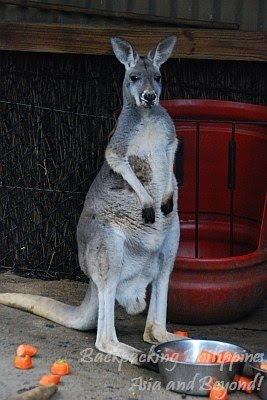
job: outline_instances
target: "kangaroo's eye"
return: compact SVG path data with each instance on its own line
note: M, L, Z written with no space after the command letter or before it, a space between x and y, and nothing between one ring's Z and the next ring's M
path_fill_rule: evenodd
M161 80L161 76L159 75L157 77L156 75L154 79L156 80L154 81L160 82Z
M131 81L135 82L135 81L139 80L139 77L134 75L133 75L130 77Z

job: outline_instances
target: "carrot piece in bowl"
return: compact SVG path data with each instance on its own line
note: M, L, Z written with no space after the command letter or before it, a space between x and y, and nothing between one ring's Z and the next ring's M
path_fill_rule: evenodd
M219 352L217 356L217 361L215 362L220 363L228 363L232 361L233 355L231 352L227 351L222 351L220 352Z
M176 361L180 360L179 359L179 353L171 352L165 352L164 355L165 358L169 360Z
M244 360L244 356L240 354L234 353L236 354L233 354L231 361L232 362L240 362Z
M17 349L17 356L28 356L32 357L36 355L37 353L37 348L34 346L27 344L21 344Z
M16 356L13 362L13 364L16 368L21 369L28 369L32 368L32 360L30 356L26 355L27 356Z
M213 353L206 350L202 350L198 357L196 361L196 363L205 364L216 363L217 359L217 355Z

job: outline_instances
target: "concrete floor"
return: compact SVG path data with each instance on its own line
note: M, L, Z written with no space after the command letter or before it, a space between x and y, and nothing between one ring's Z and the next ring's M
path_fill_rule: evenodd
M0 306L0 330L1 340L0 363L0 399L5 399L19 390L31 387L36 385L41 375L48 372L51 363L58 358L67 358L72 368L72 374L63 378L59 386L59 391L52 399L80 400L95 399L99 400L152 399L181 400L181 394L166 391L162 386L160 390L151 391L143 390L130 390L133 384L133 379L141 377L151 384L161 380L156 372L141 369L126 363L122 364L122 369L118 372L118 364L109 362L82 362L81 351L87 348L93 348L93 356L98 353L94 348L95 332L80 332L65 328L33 315L17 310ZM247 318L230 324L207 326L192 326L169 324L169 330L179 329L189 331L191 337L204 337L236 343L255 352L267 347L267 301ZM86 285L78 282L63 281L55 281L51 282L21 278L8 273L0 274L0 292L18 292L36 294L47 296L73 304L79 304L86 289ZM120 340L135 347L148 351L149 345L142 342L142 335L145 322L145 315L129 316L120 308L118 308L116 325L118 335ZM32 343L39 348L38 356L34 358L34 368L23 371L15 369L12 364L17 346L24 342ZM250 400L259 398L254 394L234 393L229 396L231 400ZM197 399L195 397L187 396L187 400Z

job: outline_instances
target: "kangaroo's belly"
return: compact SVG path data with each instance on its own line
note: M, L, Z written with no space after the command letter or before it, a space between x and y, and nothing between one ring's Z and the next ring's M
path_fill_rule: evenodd
M123 263L121 270L120 280L117 287L116 296L117 301L126 309L129 314L136 314L143 311L146 306L146 290L148 285L154 280L158 273L159 269L158 256L158 252L153 253L138 251L133 253L131 248L126 245Z

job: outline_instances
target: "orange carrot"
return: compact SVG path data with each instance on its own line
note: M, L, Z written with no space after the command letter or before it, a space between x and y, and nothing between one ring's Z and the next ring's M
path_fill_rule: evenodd
M26 355L31 357L35 356L37 352L37 348L31 345L27 344L21 344L17 349L17 356L26 356Z
M57 375L61 375L59 376L70 374L70 367L67 361L63 359L60 359L56 361L51 365L51 369L50 370L52 374Z
M188 337L188 335L189 337L188 332L184 331L180 331L176 330L178 331L174 331L173 334L180 336Z
M264 363L260 365L260 369L265 370L267 370L267 363Z
M250 394L254 392L253 391L251 387L253 380L245 376L240 376L239 380L238 381L238 389Z
M215 384L216 382L215 378L211 377L209 377L208 381L205 383L207 384L205 384L209 391L210 390L211 390Z
M196 363L205 364L216 363L217 357L217 355L211 352L204 350L202 350L197 359Z
M178 361L179 357L179 353L171 352L166 352L165 354L164 352L164 357L173 361Z
M13 364L16 368L21 369L28 369L32 368L32 360L30 356L26 355L27 356L16 356L13 362Z
M215 362L220 363L228 363L232 361L233 355L231 352L227 351L222 351L220 352L219 352L217 356L217 361Z
M47 385L54 384L58 384L60 380L61 377L58 375L47 374L42 376L39 381L39 384L44 386Z
M233 378L233 382L238 382L240 378L240 375L236 374L235 374Z
M209 399L210 400L227 400L228 398L227 391L225 387L217 383L215 383L210 392Z
M235 354L237 353L233 354L231 361L232 362L240 362L244 360L244 356L239 354Z

